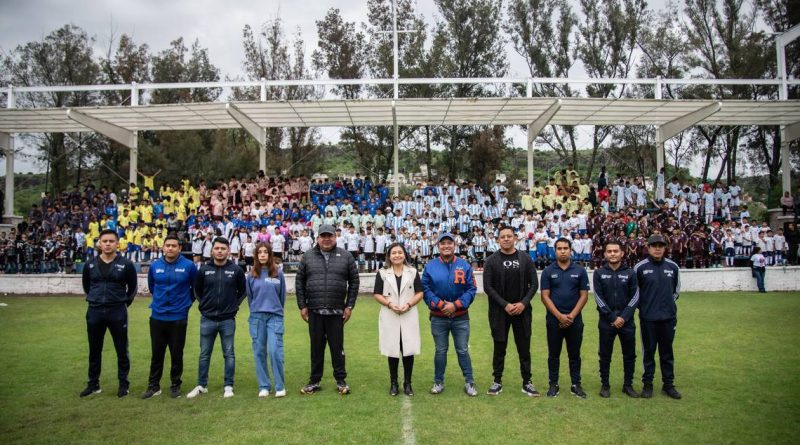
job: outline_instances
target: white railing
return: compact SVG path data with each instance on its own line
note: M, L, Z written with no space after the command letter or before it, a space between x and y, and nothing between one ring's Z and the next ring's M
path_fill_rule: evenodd
M476 84L510 85L521 84L526 86L526 95L531 97L533 85L561 84L572 85L603 84L620 85L652 85L655 89L657 98L661 99L661 88L666 85L706 85L710 86L751 85L769 86L800 85L800 79L712 79L690 78L669 79L655 78L564 78L542 77L517 77L513 78L408 78L392 79L334 79L290 80L228 81L172 83L148 83L80 85L46 86L36 86L22 87L10 85L0 93L7 95L7 106L13 109L15 102L15 94L20 93L87 92L130 90L132 95L142 91L177 89L218 88L261 88L261 101L266 100L266 89L280 87L314 87L400 85L443 85Z

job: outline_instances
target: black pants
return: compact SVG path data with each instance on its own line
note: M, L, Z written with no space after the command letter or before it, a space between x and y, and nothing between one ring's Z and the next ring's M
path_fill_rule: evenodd
M636 355L635 350L635 325L632 321L625 324L622 329L618 329L608 326L608 321L602 320L598 322L599 332L599 347L598 351L599 359L599 370L601 381L601 386L609 387L609 380L610 366L614 343L615 338L619 338L622 350L623 359L624 379L623 381L626 386L632 385L635 366Z
M404 373L404 383L411 383L412 379L414 360L414 355L403 356L402 338L400 341L400 351L402 358ZM390 382L398 382L398 374L400 358L396 357L388 357L388 361L390 374Z
M127 319L128 321L127 307L123 304L118 305L99 307L89 307L86 314L87 330L89 346L89 358L88 381L89 386L99 386L99 382L101 371L103 346L106 330L110 331L117 356L118 379L120 386L129 386L128 375L130 368L130 362L128 348Z
M334 377L337 381L344 380L347 374L345 368L345 354L343 346L344 335L343 331L344 321L341 315L321 315L309 310L309 327L311 354L311 367L310 382L315 383L320 382L323 376L324 356L326 344L329 348L334 372Z
M656 347L658 350L663 386L666 388L674 386L674 366L673 343L675 334L677 319L657 321L648 321L640 320L640 326L642 339L643 359L643 364L644 372L642 378L643 384L652 384L655 372L655 357Z
M165 355L169 347L171 361L170 378L172 387L180 387L182 382L181 378L183 370L183 352L185 344L187 327L187 320L163 321L150 318L151 354L150 374L149 376L148 387L153 388L160 388L160 383L163 371Z
M569 364L571 383L576 385L581 383L581 361L580 352L584 327L582 319L578 318L570 327L562 329L557 324L547 323L548 358L549 384L557 384L559 380L560 357L564 340L566 342Z
M504 370L505 359L508 341L509 330L513 327L513 332L516 348L519 358L520 372L523 383L530 381L531 377L530 329L530 326L525 326L526 321L521 314L520 316L506 316L504 326L504 340L500 341L494 337L493 362L493 374L495 382L501 383ZM527 323L531 323L528 319Z

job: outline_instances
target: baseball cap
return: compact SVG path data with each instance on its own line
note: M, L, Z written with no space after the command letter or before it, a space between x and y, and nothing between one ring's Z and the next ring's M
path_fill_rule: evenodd
M318 233L318 235L328 234L335 235L335 230L333 226L329 224L324 224L320 226Z
M455 241L453 236L449 233L445 232L446 233L442 233L439 237L437 243L443 241L444 239L448 239L451 241Z
M667 241L666 240L662 235L658 234L654 234L649 237L647 243L649 245L660 244L667 245Z

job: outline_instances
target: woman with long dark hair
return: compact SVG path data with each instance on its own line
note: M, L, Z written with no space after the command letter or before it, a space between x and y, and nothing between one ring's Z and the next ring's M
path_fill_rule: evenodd
M274 383L275 397L282 397L286 395L284 383L284 356L283 345L284 323L284 310L286 295L286 286L283 273L277 262L270 245L265 243L260 243L256 245L253 269L248 274L246 288L250 311L249 326L257 378L259 386L258 397L267 397L271 389L271 383L267 369L267 358L269 357L271 371Z
M388 260L385 267L379 270L375 278L374 297L382 306L379 315L379 342L381 354L388 357L390 376L390 395L394 396L399 393L398 378L399 361L402 357L404 372L403 392L409 396L414 395L411 383L413 368L414 356L420 352L419 314L416 306L423 297L423 289L418 270L408 265L409 258L403 243L393 243L387 250Z

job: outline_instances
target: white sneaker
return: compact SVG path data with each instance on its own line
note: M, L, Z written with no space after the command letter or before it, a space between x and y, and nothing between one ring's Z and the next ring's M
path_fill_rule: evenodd
M188 393L186 397L191 399L196 397L201 394L207 393L208 391L206 387L198 385Z
M285 397L286 395L286 390L284 389L282 390L277 390L275 393L275 397L278 398Z
M225 386L224 388L224 392L223 397L226 398L230 398L234 396L233 387L231 386Z
M261 398L265 398L269 396L269 391L265 389L261 389L258 394L258 397Z

